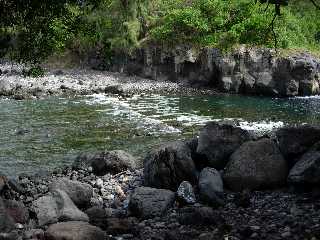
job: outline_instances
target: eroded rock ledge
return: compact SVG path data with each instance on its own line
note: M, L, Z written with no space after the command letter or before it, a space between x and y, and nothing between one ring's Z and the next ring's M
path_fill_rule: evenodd
M320 239L320 199L319 195L320 173L320 127L307 125L282 128L271 135L258 138L239 130L237 126L220 123L209 123L199 132L199 139L169 143L150 152L144 162L144 169L135 169L134 157L122 151L104 152L79 156L72 166L57 170L48 175L20 176L17 180L9 179L4 174L0 174L0 239L78 240L131 239L155 239L164 240L197 239L202 240L227 239ZM244 138L239 141L239 134L243 134Z
M132 56L124 58L121 56L116 57L114 64L111 68L114 71L122 71L130 74L161 81L165 80L183 82L195 87L215 88L223 92L260 95L285 97L290 96L302 96L315 95L320 93L319 82L320 84L320 60L307 53L298 53L287 56L279 56L274 50L262 48L257 48L241 47L228 54L222 54L218 49L210 49L198 50L190 48L186 46L181 46L174 49L168 49L161 47L147 47L138 51ZM99 61L94 61L94 66L99 68Z

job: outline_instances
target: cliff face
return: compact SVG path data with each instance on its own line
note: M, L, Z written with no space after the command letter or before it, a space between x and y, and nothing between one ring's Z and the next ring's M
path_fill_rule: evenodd
M172 50L156 47L150 47L139 50L132 57L126 57L126 61L123 61L123 57L117 57L118 61L112 66L112 70L126 73L156 80L161 80L178 81L196 87L215 88L223 92L285 97L301 95L303 96L320 94L320 60L308 54L299 54L283 57L277 56L272 49L252 48L241 47L229 54L222 54L219 50L215 49L196 50L186 47L179 46Z

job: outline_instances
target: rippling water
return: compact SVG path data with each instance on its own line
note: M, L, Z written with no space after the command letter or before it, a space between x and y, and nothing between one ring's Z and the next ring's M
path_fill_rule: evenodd
M32 173L42 170L52 169L63 164L70 164L79 153L103 150L122 149L127 150L138 157L143 158L148 150L162 142L189 137L196 134L200 126L209 120L232 119L239 119L241 127L251 130L266 131L290 123L320 123L320 97L283 99L276 99L234 96L175 96L153 95L136 95L127 99L115 96L94 95L78 98L51 98L43 100L33 100L19 101L0 99L0 171L4 172L11 176L16 176L21 173Z

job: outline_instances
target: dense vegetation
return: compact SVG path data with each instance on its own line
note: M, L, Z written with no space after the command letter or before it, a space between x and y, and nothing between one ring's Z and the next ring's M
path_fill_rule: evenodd
M275 15L275 9L265 1L245 0L106 0L50 0L46 1L30 0L0 0L0 53L8 55L18 60L36 63L55 53L60 53L68 50L80 56L85 56L93 52L97 53L109 60L112 52L129 52L145 44L160 44L172 46L183 43L191 44L196 47L216 47L227 49L238 44L261 45L273 48L276 39L278 48L291 49L305 49L313 51L320 51L320 25L319 10L313 5L312 1L290 0L288 6L281 6L281 14Z

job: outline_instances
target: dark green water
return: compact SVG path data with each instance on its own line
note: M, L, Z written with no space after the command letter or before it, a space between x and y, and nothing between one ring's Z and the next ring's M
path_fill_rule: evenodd
M241 127L266 131L283 124L292 123L320 123L320 98L311 98L277 99L231 96L168 96L154 95L136 96L126 99L96 95L85 97L68 99L62 98L51 98L43 100L33 100L19 101L0 99L0 170L10 176L16 176L21 173L34 173L40 170L49 170L64 164L70 164L80 152L94 152L100 150L122 149L127 150L141 159L153 147L158 145L162 142L177 139L182 139L196 134L200 126L207 121L227 118L241 119Z

